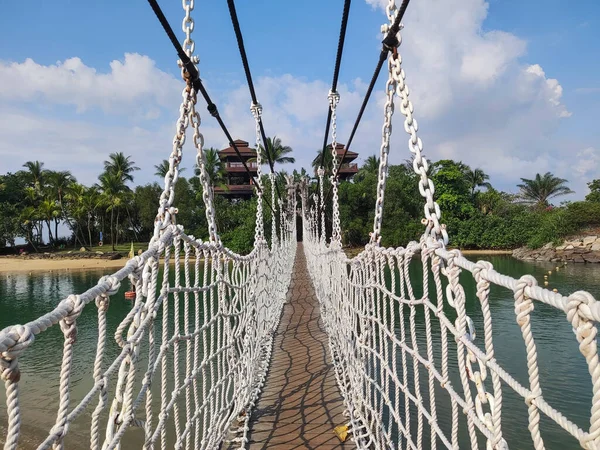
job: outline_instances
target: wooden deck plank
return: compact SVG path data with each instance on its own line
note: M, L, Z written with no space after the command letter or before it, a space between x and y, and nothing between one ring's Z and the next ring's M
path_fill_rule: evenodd
M271 364L264 389L251 418L250 449L341 449L353 447L349 438L343 445L333 433L334 427L345 423L343 403L335 379L334 370L330 360L328 341L321 322L319 306L308 272L302 245L299 244L287 302L275 337Z

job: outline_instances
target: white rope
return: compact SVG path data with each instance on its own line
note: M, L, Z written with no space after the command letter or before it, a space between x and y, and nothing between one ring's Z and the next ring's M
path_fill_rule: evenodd
M487 449L506 449L504 436L512 431L502 429L502 383L522 398L528 407L528 420L534 449L544 449L539 424L542 414L572 435L583 448L600 448L600 368L596 342L600 305L589 293L577 292L567 298L537 286L533 277L527 276L517 280L496 272L488 261L470 262L457 251L445 250L448 238L439 207L433 198L434 186L428 176L428 164L422 153L422 146L399 53L391 51L388 60L388 76L374 224L370 242L362 253L350 259L319 230L319 218L315 217L315 207L309 207L307 185L302 183L302 208L307 264L321 307L338 384L344 400L354 441L358 448L437 448L438 444L454 449L459 447L459 411L466 415L466 438L473 449L479 448L478 440L484 436ZM582 430L543 398L538 372L537 355L530 318L535 302L545 303L563 311L573 327L592 379L593 395L589 431ZM395 94L400 98L405 130L409 135L409 149L413 155L413 168L420 177L419 190L425 201L424 233L419 243L411 242L406 247L384 249L379 247ZM515 299L515 319L521 329L527 356L529 385L525 388L495 360L489 293L491 283L509 289ZM475 328L466 310L466 294L458 277L463 270L471 275L475 283L483 324L482 345L477 344ZM422 296L415 295L409 267L418 257L423 267ZM438 421L441 391L449 405L449 425L442 427ZM397 12L395 2L390 0L386 10L390 23L381 28L385 35ZM423 317L424 329L417 327L416 315ZM334 196L333 212L338 207ZM422 381L423 368L428 375ZM437 342L440 350L433 352Z
M33 343L36 335L59 323L64 337L63 354L55 424L38 448L62 448L71 423L85 412L97 397L90 421L90 448L108 450L120 448L124 433L132 426L144 428L144 448L210 449L218 447L227 436L239 443L241 449L247 444L250 412L264 383L270 359L274 332L279 320L290 280L295 253L295 187L288 182L288 203L279 202L280 228L278 237L274 214L272 247L268 248L264 239L262 196L259 190L254 249L246 256L239 255L222 246L217 232L212 191L206 171L199 114L195 110L196 94L189 84L184 90L164 190L160 197L153 238L144 253L129 260L123 269L108 277L102 277L96 286L79 295L71 295L50 312L27 324L10 326L0 332L0 376L6 388L8 422L4 450L14 450L18 446L21 427L19 384L20 376L19 359ZM204 242L188 235L177 225L174 190L178 177L186 131L191 121L209 232L209 242ZM77 404L72 404L71 378L77 343L77 318L93 300L98 310L98 340L93 370L94 385ZM112 362L106 361L105 349L108 333L106 315L111 299L120 293L120 284L127 276L136 289L136 298L131 310L115 330L115 340L121 351ZM182 26L187 35L183 46L191 57L195 46L191 36L194 24L190 14L194 6L193 0L182 0L186 15ZM111 383L116 387L105 426L101 427L101 417L106 408ZM154 398L151 386L160 380L160 398ZM253 105L252 112L258 122L261 112L260 105ZM271 173L272 189L274 195L274 177ZM260 158L258 154L260 187Z

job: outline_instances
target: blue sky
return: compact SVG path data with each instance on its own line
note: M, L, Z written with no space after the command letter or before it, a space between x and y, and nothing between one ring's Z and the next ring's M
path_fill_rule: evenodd
M554 1L412 0L406 15L401 52L427 158L435 159L450 157L487 170L498 187L514 192L518 179L548 170L569 179L578 199L587 193L585 182L600 177L600 133L596 124L600 111L599 36L600 5L592 1L564 2ZM136 182L155 181L153 165L169 155L182 85L173 49L146 2L96 2L54 1L37 3L34 8L24 3L6 2L0 21L0 121L0 170L13 172L29 159L41 159L50 169L69 169L83 182L91 185L109 151L130 153L142 169L136 176ZM279 136L296 151L297 167L308 166L322 140L343 0L306 2L236 2L259 100L263 104L266 134ZM225 1L197 1L193 15L196 21L194 36L202 77L235 137L254 142L253 123L249 111L249 97ZM353 1L340 80L339 142L346 141L380 49L380 25L386 21L381 0ZM377 93L367 111L353 147L363 159L379 150L385 73L381 73ZM409 157L399 112L395 115L391 162L398 163ZM200 101L206 146L223 147L226 141ZM160 2L178 37L183 14L180 2ZM183 165L192 166L195 151L188 145Z

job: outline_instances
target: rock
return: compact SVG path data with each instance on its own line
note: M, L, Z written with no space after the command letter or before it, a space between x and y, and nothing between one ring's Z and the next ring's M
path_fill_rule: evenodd
M600 251L600 242L596 241L591 247L590 250L593 251Z
M69 254L69 255L73 253L73 251L68 251L67 254Z
M556 246L556 250L564 250L566 247L566 245L561 245L557 247Z
M568 243L565 248L567 250L569 250L574 249L574 245L572 243Z
M583 259L587 262L592 263L596 263L600 262L600 255L590 253L583 256Z
M95 253L99 255L104 255L104 252L100 251L96 251Z
M553 244L550 242L546 244L542 247L542 250L549 250L553 248Z
M85 247L81 247L79 251L82 252L86 252L86 248Z
M583 239L583 244L586 246L593 244L597 239L597 236L588 236Z

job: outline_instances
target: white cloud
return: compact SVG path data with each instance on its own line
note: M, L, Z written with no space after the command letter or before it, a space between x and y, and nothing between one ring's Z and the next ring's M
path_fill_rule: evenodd
M525 40L505 31L483 29L489 6L484 0L425 0L411 3L406 16L401 53L426 155L429 159L454 158L484 169L492 176L492 182L503 189L514 190L521 177L530 178L537 172L551 171L570 180L578 198L584 195L584 181L598 177L598 151L588 143L561 142L555 137L556 128L571 115L562 99L562 87L558 80L549 77L540 65L528 60ZM41 66L29 60L23 63L0 63L0 103L31 102L16 113L0 113L0 157L7 170L15 170L27 159L42 159L52 168L62 168L67 160L77 174L94 179L108 152L121 150L131 154L144 171L135 175L138 182L155 179L153 165L169 155L182 83L162 70L147 56L127 54L122 62L112 61L110 72L102 73L75 58L50 66ZM308 168L323 140L329 81L299 78L292 75L260 76L255 72L256 91L264 109L263 116L267 135L276 135L293 148L297 164L283 169ZM244 83L215 98L233 137L254 143L254 123L249 108L251 99ZM363 159L379 151L384 99L380 81L354 140L353 148ZM344 143L348 137L366 88L365 82L357 78L339 86L341 100L338 112L338 141ZM398 107L394 119L391 154L391 163L398 163L410 157ZM202 130L207 146L223 147L228 143L200 99L198 109L202 116ZM68 105L81 113L63 120L32 111L31 105L41 99L50 109L54 105ZM120 126L96 123L88 114L98 108L107 118L128 116ZM189 138L183 164L192 167L195 152ZM27 149L27 156L15 158L15 149ZM377 8L388 1L366 0Z
M156 107L168 107L177 103L177 97L183 86L181 82L157 68L155 62L148 57L133 53L126 53L123 61L114 60L110 63L110 73L100 73L95 69L84 64L80 58L75 57L47 66L41 65L29 58L21 63L0 63L0 101L31 102L75 106L79 113L95 108L99 108L108 113L129 113L133 111L144 111L150 104L155 107L148 113L150 118L158 117L159 112Z

